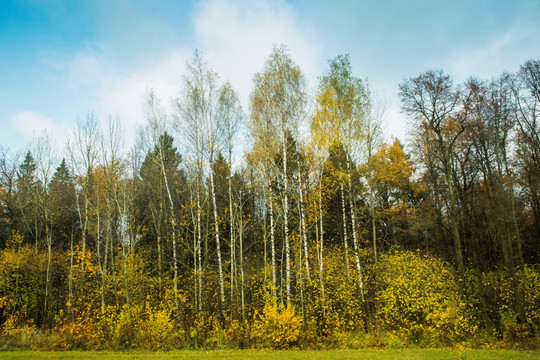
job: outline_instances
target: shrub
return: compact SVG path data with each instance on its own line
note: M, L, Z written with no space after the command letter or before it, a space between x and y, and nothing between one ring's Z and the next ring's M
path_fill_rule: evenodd
M254 322L252 334L255 341L260 346L279 349L286 348L296 345L299 337L302 323L301 317L296 314L293 306L286 307L282 304L268 304L267 302L261 315L257 316Z
M227 330L227 343L240 348L248 348L251 344L251 328L250 323L246 320L240 321L236 320L232 320Z
M59 342L58 347L71 350L74 349L86 349L91 348L93 341L93 333L95 328L94 323L94 319L91 317L79 317L74 321L66 322L59 327Z
M174 333L174 327L168 312L164 310L152 310L147 306L145 310L145 320L141 322L140 326L137 332L137 347L148 349L156 349L166 347L173 345Z
M525 322L529 325L536 338L540 338L540 268L532 266L525 266L523 272L520 277L521 279L521 286L523 294Z
M466 334L475 330L474 326L470 325L464 309L465 305L461 300L454 278L449 266L441 260L406 251L390 253L381 257L378 273L379 280L377 298L379 308L378 315L382 324L383 328L394 331L410 342L425 346L450 345L460 333Z
M15 230L10 236L4 250L0 251L0 319L9 319L12 328L22 328L30 321L37 323L39 319L32 317L32 314L42 314L43 299L45 298L44 287L42 281L47 258L45 253L41 252L37 253L30 245L23 243L23 237Z
M191 329L190 334L190 345L194 347L214 347L220 344L216 344L220 340L218 335L221 331L221 327L217 315L205 313L200 313L197 317Z

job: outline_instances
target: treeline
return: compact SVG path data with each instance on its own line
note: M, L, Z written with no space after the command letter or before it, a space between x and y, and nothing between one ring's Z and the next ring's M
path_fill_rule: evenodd
M68 133L65 159L58 161L46 136L38 138L23 157L3 150L0 160L0 316L2 347L73 348L155 348L233 346L243 347L422 346L535 346L540 336L540 81L540 60L527 61L519 70L487 81L473 78L458 86L443 71L428 71L399 85L402 108L411 123L409 151L396 139L385 144L381 128L382 110L376 105L366 82L354 76L348 55L335 57L321 78L315 95L309 93L304 75L283 45L274 48L260 73L255 73L248 111L243 112L231 83L223 82L198 51L187 65L173 110L168 113L150 90L146 100L146 123L134 148L126 152L120 122L111 118L103 129L91 114Z

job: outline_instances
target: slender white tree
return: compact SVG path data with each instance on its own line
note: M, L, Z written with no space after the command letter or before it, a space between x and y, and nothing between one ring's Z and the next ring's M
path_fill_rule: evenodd
M294 63L290 56L288 49L283 45L274 47L263 68L262 72L256 74L254 78L254 88L251 94L251 114L252 130L256 145L268 149L265 161L270 163L278 154L281 158L282 196L286 278L286 301L289 305L291 298L291 266L289 232L289 198L288 161L290 150L289 140L292 135L297 134L300 121L305 118L307 99L307 86L305 78L298 65Z

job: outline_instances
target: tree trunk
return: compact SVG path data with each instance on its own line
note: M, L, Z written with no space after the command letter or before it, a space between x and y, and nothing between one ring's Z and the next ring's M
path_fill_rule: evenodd
M289 234L288 215L288 185L287 162L287 140L285 133L283 135L282 153L283 157L284 190L283 200L284 220L284 233L286 264L286 301L287 305L290 304L291 288L290 254Z
M82 255L81 270L84 275L85 271L85 267L86 249L86 236L88 220L88 199L85 194L85 200L84 221L80 205L79 193L77 191L76 195L77 211L79 219L79 223L81 231L82 249Z
M344 257L344 262L346 271L347 279L349 276L348 252L347 232L346 219L345 199L345 195L344 192L343 185L344 184L340 183L341 198L342 210L343 235Z
M210 175L211 193L213 206L215 235L218 260L218 265L220 284L220 297L221 311L224 315L225 305L224 280L223 274L222 257L220 244L219 221L217 210L216 198L215 194L214 179L212 170L210 170Z
M73 313L72 309L73 307L73 274L74 252L74 242L73 225L71 229L70 246L70 266L69 270L68 289L69 293L68 294L68 314L70 318L71 321L73 321Z
M270 239L271 245L272 279L272 292L275 300L277 297L277 287L276 264L275 241L274 219L273 212L273 202L270 196L269 202L270 224Z
M375 210L374 201L374 194L373 189L371 184L370 186L370 209L372 220L372 235L373 249L375 262L378 262L377 241L376 230Z
M319 274L321 290L321 297L324 305L325 298L324 277L324 233L323 224L322 201L322 177L319 186L319 211L320 233L320 253L319 270ZM323 315L324 313L324 306L323 307Z
M304 206L303 195L303 185L301 179L299 181L300 185L299 190L300 210L300 214L301 228L303 242L304 250L306 273L308 280L310 277L309 260L308 251L307 238L305 220ZM300 179L300 174L299 177Z
M240 207L239 230L240 264L241 286L241 302L242 314L243 320L245 317L245 288L244 265L243 261L244 257L243 248L243 221L242 216L243 212L242 205L242 199L240 199Z
M444 160L445 174L446 184L449 196L450 204L450 221L451 233L454 244L455 255L458 268L458 272L460 276L464 276L464 266L460 236L458 227L458 223L456 201L451 175L452 175L451 167L450 163L449 154L444 154Z
M230 249L231 247L230 256L230 267L231 265L230 274L231 310L233 306L234 290L234 281L235 277L234 273L235 259L235 245L234 222L233 211L232 188L232 177L229 173L228 184L229 210L230 232ZM231 165L232 167L231 160L231 155L229 151L229 171L232 172Z
M46 280L45 296L44 303L44 319L47 319L48 304L50 284L50 269L51 265L52 247L52 236L50 227L49 223L48 214L47 210L45 210L45 228L47 243L48 257L47 257Z
M172 235L173 257L173 264L174 272L173 285L175 300L176 310L178 314L179 311L178 285L178 267L177 260L176 237L176 227L174 209L174 205L171 193L168 182L168 179L165 171L163 155L160 147L160 163L163 177L169 202L170 210L169 218L170 218L171 229Z
M354 195L352 191L352 183L350 165L350 161L347 156L347 163L349 199L349 203L351 214L351 219L353 242L355 252L357 272L358 276L358 282L362 300L364 300L364 290L363 279L362 268L359 255L359 250L357 237L355 215L355 203L353 197Z
M99 207L100 209L99 192L96 196L97 200L97 215L96 232L97 252L98 262L100 270L101 278L101 313L104 314L105 310L105 290L104 292L105 284L105 275L106 261L108 252L105 249L105 259L106 260L102 261L101 254L101 240L100 217L100 212Z
M194 310L198 310L198 286L197 279L198 275L197 266L197 231L196 216L194 210L193 188L190 185L190 208L191 216L193 227L193 305Z
M201 217L200 190L201 189L197 188L197 233L198 241L197 245L198 263L199 269L198 273L199 293L199 311L202 311L202 299L203 295L202 282L202 255L201 251L202 243Z

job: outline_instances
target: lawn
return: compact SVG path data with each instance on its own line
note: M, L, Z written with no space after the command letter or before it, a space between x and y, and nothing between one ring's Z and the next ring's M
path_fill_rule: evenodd
M29 351L0 352L0 359L98 359L102 360L111 359L247 359L268 360L303 359L310 360L339 359L378 360L395 359L399 360L420 359L464 359L471 360L524 359L540 359L540 351L482 350L467 350L461 351L457 350L431 349L407 349L405 350L341 350L311 351L294 350L282 351L260 350L217 350L213 351L197 350L184 350L165 352L149 352L143 351L121 352L97 351L65 351L61 352Z

